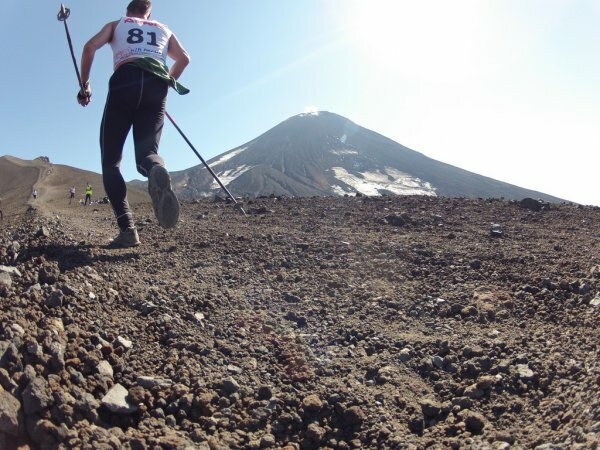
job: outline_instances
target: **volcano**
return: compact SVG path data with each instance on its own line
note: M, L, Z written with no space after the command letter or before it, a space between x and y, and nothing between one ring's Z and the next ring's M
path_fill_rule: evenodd
M279 195L295 197L349 195L361 194L370 196L387 195L419 195L448 197L521 199L531 197L560 203L561 199L476 174L425 156L375 132L360 126L348 119L329 112L301 114L291 117L255 139L209 160L208 164L233 194L243 196L258 196ZM182 198L196 198L217 193L220 187L203 165L199 165L189 169L172 173L175 189Z

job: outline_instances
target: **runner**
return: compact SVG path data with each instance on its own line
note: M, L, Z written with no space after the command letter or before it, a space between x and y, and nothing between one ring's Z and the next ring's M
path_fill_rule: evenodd
M90 183L88 183L86 187L85 194L85 198L84 205L88 205L88 200L90 205L91 205L91 198L93 193L93 189Z
M76 191L75 186L71 186L69 189L69 193L70 195L69 199L69 203L70 205L75 197L75 195Z
M85 107L91 102L91 91L89 77L95 52L109 42L113 50L114 72L109 82L109 91L101 126L101 145L103 180L105 189L114 210L120 233L112 242L113 246L127 247L136 246L140 243L127 197L126 185L120 170L123 148L129 130L133 127L136 163L139 173L148 178L148 189L152 199L154 211L160 225L168 229L177 225L179 214L179 204L171 186L171 181L163 160L158 154L158 149L164 121L165 105L169 85L182 95L190 91L177 82L189 62L189 56L170 29L159 22L150 19L152 2L143 0L133 0L128 4L126 17L107 24L84 45L81 63L81 76L85 90L78 93L78 102ZM170 71L166 65L167 55L175 61Z

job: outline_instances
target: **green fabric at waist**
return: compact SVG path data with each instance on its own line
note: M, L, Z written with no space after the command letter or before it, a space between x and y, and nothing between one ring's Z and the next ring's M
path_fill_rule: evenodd
M170 85L178 94L183 95L188 94L190 90L177 81L175 78L170 75L168 67L162 62L153 58L147 57L142 58L136 58L126 64L133 64L145 71L152 73L162 79Z

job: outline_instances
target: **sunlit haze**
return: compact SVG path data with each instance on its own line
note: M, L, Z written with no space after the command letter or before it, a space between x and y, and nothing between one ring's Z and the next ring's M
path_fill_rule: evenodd
M168 110L206 160L251 140L292 115L327 110L343 116L430 157L496 179L580 203L600 205L600 192L597 181L600 145L600 58L600 3L596 0L436 0L418 1L390 0L306 0L285 3L279 0L183 1L154 0L153 18L170 25L193 59L180 81L192 90L186 97L170 92ZM3 3L5 17L10 18L5 25L7 68L0 75L5 91L0 117L3 127L0 153L30 159L46 154L54 162L100 172L98 132L111 71L111 52L108 46L97 53L92 72L93 103L84 110L76 102L77 83L62 24L55 19L61 3L8 0ZM84 43L107 22L123 16L128 1L71 0L69 24L78 60ZM170 124L166 122L161 150L170 170L181 170L200 163ZM129 140L122 168L127 179L138 178Z

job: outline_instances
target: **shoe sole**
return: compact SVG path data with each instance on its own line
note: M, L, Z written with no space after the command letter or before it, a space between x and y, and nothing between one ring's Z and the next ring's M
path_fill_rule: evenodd
M151 197L155 215L160 225L164 228L174 228L178 222L179 214L179 203L171 187L171 179L166 169L161 166L154 166L151 170L149 174L148 190Z

